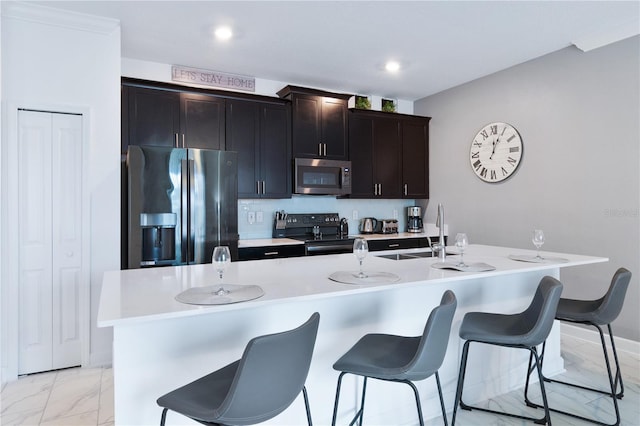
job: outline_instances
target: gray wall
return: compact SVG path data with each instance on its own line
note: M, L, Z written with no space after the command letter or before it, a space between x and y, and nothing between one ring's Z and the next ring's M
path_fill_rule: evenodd
M622 313L613 327L617 336L639 341L640 213L640 86L640 35L586 53L570 47L483 78L417 101L414 108L416 114L431 116L430 139L430 177L431 199L427 209L427 220L433 220L437 203L444 203L451 236L463 231L468 233L471 242L533 249L529 236L533 227L544 229L547 241L542 250L602 256L611 260L607 263L563 269L561 275L565 288L562 296L572 298L598 298L605 291L615 270L621 266L631 269L633 276ZM517 172L510 179L498 184L484 183L473 174L468 159L471 139L481 127L492 121L506 121L518 129L524 141L523 159Z

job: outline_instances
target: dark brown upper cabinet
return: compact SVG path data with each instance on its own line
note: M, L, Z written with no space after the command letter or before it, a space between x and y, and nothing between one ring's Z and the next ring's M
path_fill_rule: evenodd
M277 93L280 97L291 101L292 115L292 151L293 157L310 158L322 158L346 160L349 158L348 131L348 100L352 95L327 92L293 86L287 86Z
M351 198L377 198L396 199L405 198L416 199L429 198L428 141L428 126L430 118L374 111L351 110L349 120L350 158L352 162L352 191Z
M288 104L281 104L229 99L226 105L226 144L227 150L238 151L238 198L291 198L291 159L290 149L291 139L290 112Z
M225 100L214 96L189 93L182 93L181 96L180 136L183 141L179 141L179 145L186 148L193 148L219 150L225 150Z
M127 145L146 145L225 150L225 99L209 95L143 87L123 85L122 151L126 153Z

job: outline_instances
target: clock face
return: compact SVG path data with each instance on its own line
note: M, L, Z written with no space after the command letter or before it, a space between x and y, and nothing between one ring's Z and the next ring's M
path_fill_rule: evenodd
M472 142L470 152L470 162L473 172L481 179L486 182L494 183L503 181L509 177L515 172L519 165L523 154L523 146L521 137L517 130L512 126L506 123L500 122L495 122L485 126L477 133Z

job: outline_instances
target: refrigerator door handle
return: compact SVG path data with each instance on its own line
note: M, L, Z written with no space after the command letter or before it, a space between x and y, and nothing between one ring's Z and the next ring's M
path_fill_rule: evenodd
M188 235L190 227L189 224L189 202L190 202L188 193L186 189L189 188L189 167L188 160L181 160L181 184L182 186L181 201L181 256L182 262L186 262L189 258L190 253L189 246L189 240Z
M189 183L188 189L189 205L188 203L189 237L188 262L192 264L195 260L196 225L195 208L196 197L195 190L195 161L192 159L188 159Z

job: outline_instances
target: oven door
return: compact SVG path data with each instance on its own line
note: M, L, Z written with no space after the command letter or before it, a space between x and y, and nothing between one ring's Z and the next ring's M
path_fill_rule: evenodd
M295 194L302 194L325 195L347 195L351 193L351 182L350 178L351 162L347 161L316 159L296 158L294 161L294 172Z

